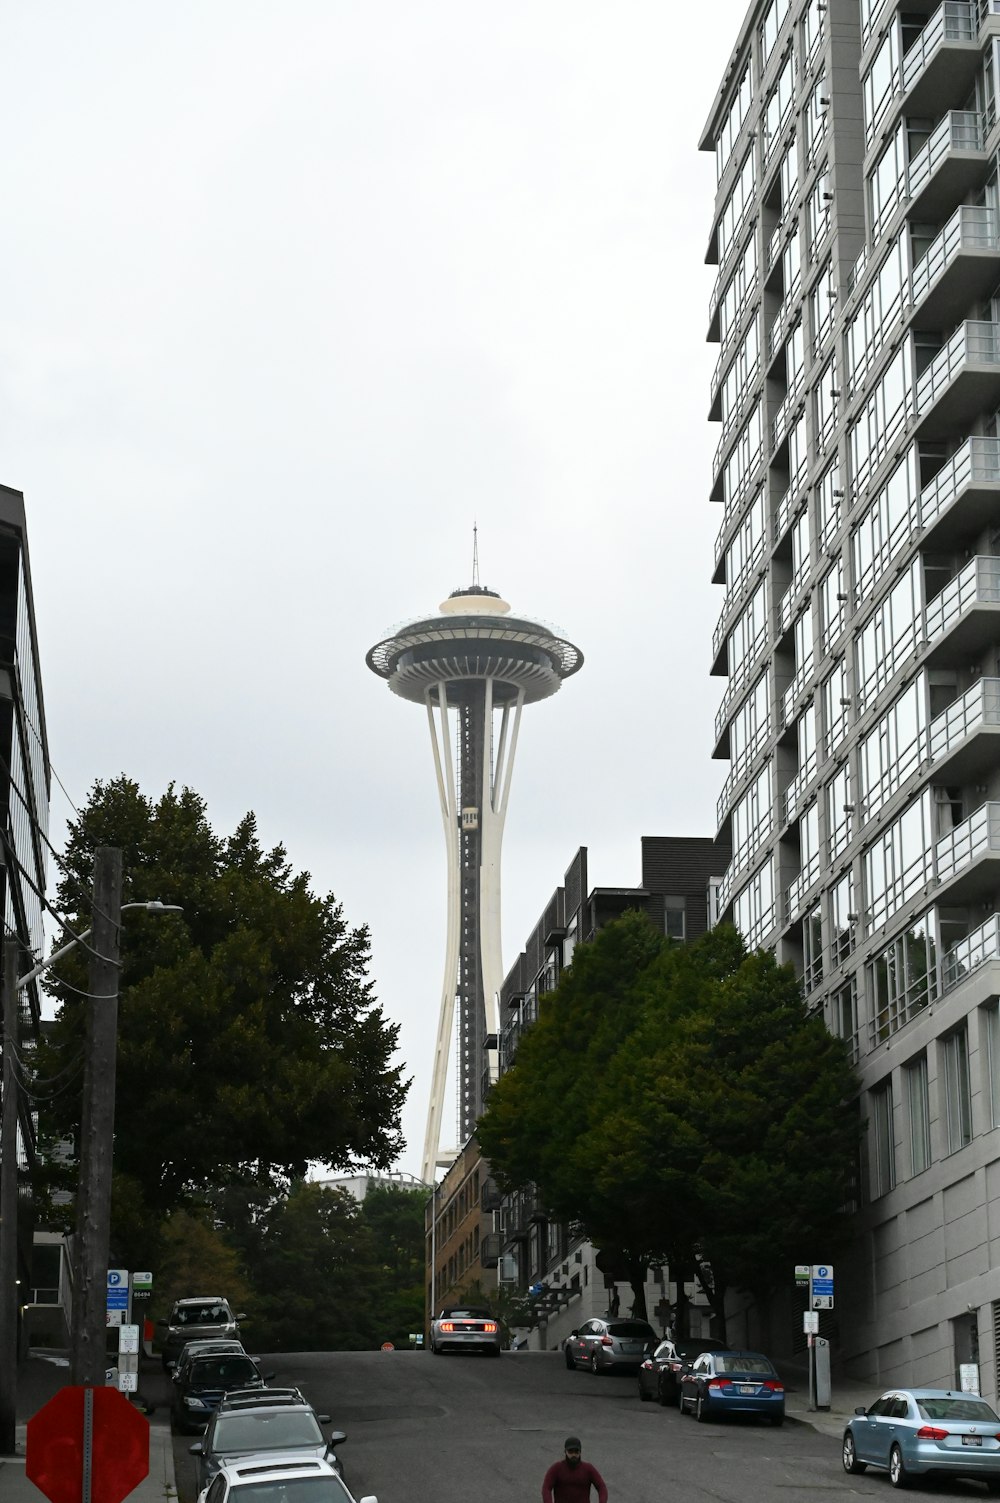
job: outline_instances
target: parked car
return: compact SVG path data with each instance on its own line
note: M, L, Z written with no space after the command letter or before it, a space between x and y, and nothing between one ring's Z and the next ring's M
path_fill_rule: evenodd
M681 1373L679 1406L681 1413L692 1412L700 1422L734 1413L758 1415L768 1418L773 1426L783 1425L785 1410L785 1388L770 1359L759 1352L725 1350L701 1353L690 1369Z
M247 1355L242 1342L238 1338L213 1340L209 1339L197 1339L187 1342L181 1349L173 1366L174 1374L178 1373L184 1365L198 1355L228 1354L233 1355Z
M656 1399L661 1405L677 1405L680 1397L680 1378L685 1367L690 1367L703 1352L725 1349L725 1343L711 1338L687 1338L675 1340L665 1339L646 1355L638 1370L638 1397L645 1402Z
M172 1374L171 1421L179 1432L203 1429L228 1390L263 1389L265 1380L257 1364L245 1352L197 1353L189 1357L183 1353Z
M587 1321L567 1338L563 1345L565 1365L570 1369L578 1366L597 1373L615 1370L637 1371L648 1348L657 1344L657 1334L649 1323L640 1319L594 1318Z
M223 1466L199 1495L198 1503L356 1503L346 1485L330 1463L320 1458L306 1460L294 1453L280 1454L270 1457L257 1457ZM358 1503L378 1503L375 1494L360 1499Z
M320 1425L330 1424L330 1415L317 1413L297 1388L264 1388L257 1390L236 1390L226 1394L209 1422L204 1438L188 1449L197 1459L198 1488L204 1488L221 1468L248 1456L271 1452L294 1453L304 1460L321 1459L329 1461L340 1476L344 1470L333 1448L347 1440L344 1431L333 1431L326 1437Z
M188 1341L199 1338L234 1339L239 1337L239 1322L247 1318L245 1314L234 1314L227 1300L220 1296L210 1295L180 1299L175 1302L168 1317L156 1323L165 1332L160 1341L163 1366L166 1370L174 1364L182 1348Z
M852 1474L863 1473L869 1466L887 1471L892 1487L907 1488L916 1478L933 1474L951 1478L969 1478L984 1482L989 1493L1000 1496L1000 1417L992 1406L977 1395L948 1390L921 1388L886 1390L867 1410L859 1408L844 1431L842 1455L844 1470Z
M501 1334L499 1322L484 1308L455 1306L443 1309L437 1317L431 1321L430 1334L430 1349L433 1355L450 1350L479 1350L491 1357L499 1357L501 1349Z

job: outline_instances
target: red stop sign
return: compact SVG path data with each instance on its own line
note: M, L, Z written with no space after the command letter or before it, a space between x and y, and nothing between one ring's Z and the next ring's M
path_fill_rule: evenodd
M149 1473L149 1424L116 1388L64 1387L27 1422L26 1476L54 1503L83 1503L84 1397L88 1390L92 1395L91 1503L120 1503Z

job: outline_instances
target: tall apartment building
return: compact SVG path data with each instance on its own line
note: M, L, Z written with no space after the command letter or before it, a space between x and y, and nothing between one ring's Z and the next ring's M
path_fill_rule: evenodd
M760 0L748 12L700 144L717 155L718 189L707 260L718 265L708 336L720 345L709 414L722 425L711 496L723 504L714 575L726 590L713 645L714 671L729 678L716 721L716 756L730 761L717 818L733 852L719 902L751 944L769 945L798 968L807 1000L851 1044L861 1072L867 1137L854 1253L837 1274L838 1346L850 1372L885 1382L956 1383L959 1362L979 1361L983 1394L997 1395L1000 1316L1000 212L998 190L999 1Z

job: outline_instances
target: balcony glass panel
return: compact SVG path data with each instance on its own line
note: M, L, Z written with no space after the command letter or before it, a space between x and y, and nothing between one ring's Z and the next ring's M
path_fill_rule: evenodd
M1000 803L991 801L984 804L973 814L937 842L934 853L937 878L943 882L951 879L985 854L1000 853Z
M925 608L925 639L932 642L951 629L967 610L980 603L992 603L1000 601L1000 557L978 556L969 562Z
M950 705L931 722L928 737L928 748L931 759L937 760L984 726L1000 726L1000 679L989 678L980 680Z
M913 199L922 191L951 150L982 151L984 147L984 123L982 114L975 111L949 111L910 162L907 176L909 195Z
M941 966L941 979L942 991L946 992L958 985L970 974L983 964L1000 958L1000 914L995 913L978 928L955 945L944 955Z
M945 0L906 54L902 64L902 80L904 92L908 92L925 68L931 57L944 42L962 42L975 40L978 30L977 6L964 0Z
M1000 216L994 207L962 205L952 216L930 246L912 272L912 302L918 304L962 251L988 249L997 249L1000 245Z

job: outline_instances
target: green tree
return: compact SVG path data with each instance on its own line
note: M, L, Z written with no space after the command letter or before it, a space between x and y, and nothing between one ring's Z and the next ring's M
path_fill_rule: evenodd
M726 1289L740 1286L764 1303L790 1262L831 1260L849 1235L848 1201L858 1156L857 1079L842 1044L804 1007L794 975L763 951L747 957L735 931L724 927L685 947L662 940L640 914L627 914L583 947L519 1047L516 1064L495 1086L477 1132L500 1183L512 1188L534 1180L554 1213L579 1223L597 1245L620 1249L641 1313L644 1265L666 1258L676 1269L695 1268L724 1328Z
M267 1350L296 1351L364 1350L378 1346L384 1338L371 1299L378 1278L373 1238L358 1202L347 1191L299 1182L268 1211L253 1273L255 1296L253 1308L255 1345Z
M374 1325L382 1333L379 1342L390 1340L398 1347L408 1347L410 1334L422 1332L424 1323L425 1241L424 1220L428 1194L427 1190L371 1183L361 1204L361 1214L372 1238L373 1274L370 1301Z
M131 911L122 924L115 1169L140 1202L115 1200L113 1234L120 1257L147 1267L148 1245L165 1215L188 1203L195 1205L233 1181L268 1198L305 1172L308 1161L387 1167L400 1150L399 1114L408 1086L390 1063L399 1030L383 1018L367 978L369 939L366 927L350 929L336 899L313 894L308 873L294 873L281 846L263 851L251 813L226 837L214 833L199 795L172 785L154 802L126 777L96 785L79 818L71 824L56 900L76 931L89 925L89 895L95 847L108 844L123 849L124 902L151 899L182 905L184 913L166 917ZM40 1074L70 1072L80 1058L87 955L79 946L50 973L50 987L61 1008ZM67 1090L53 1105L58 1130L72 1137L79 1133L79 1095Z

